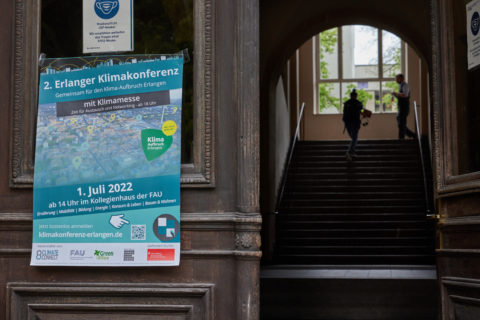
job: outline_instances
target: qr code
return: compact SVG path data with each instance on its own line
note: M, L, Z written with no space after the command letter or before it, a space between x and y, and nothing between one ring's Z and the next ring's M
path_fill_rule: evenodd
M146 225L131 225L131 240L146 240Z

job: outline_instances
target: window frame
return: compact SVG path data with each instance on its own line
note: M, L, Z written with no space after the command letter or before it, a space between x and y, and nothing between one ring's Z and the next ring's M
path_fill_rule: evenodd
M16 0L14 8L15 23L14 42L14 62L12 66L12 88L11 117L10 158L10 188L33 188L33 179L38 91L38 58L40 53L41 21L41 1L35 0ZM214 24L215 0L194 0L194 41L195 53L193 61L194 65L194 124L192 163L181 164L181 188L215 187L215 179L214 160L215 156L214 143L215 123L214 119L215 97L214 91L215 75L214 65L215 57L215 31Z
M390 32L387 30L367 25L361 25L376 28L377 30L377 36L378 40L377 44L378 60L378 77L372 78L344 78L343 71L343 58L342 54L343 50L343 27L357 25L344 25L335 27L338 35L337 42L337 69L338 77L335 79L321 79L320 76L320 55L316 52L319 50L320 40L320 33L313 37L313 52L315 68L315 72L314 115L319 115L334 114L336 113L324 113L319 110L320 106L318 102L319 96L318 88L319 84L326 83L339 84L340 100L341 101L343 94L342 89L343 83L364 82L375 82L379 83L379 97L383 96L383 82L395 81L395 77L384 77L383 62L383 31ZM407 70L406 51L406 43L401 39L401 72L405 75ZM386 114L390 113L394 113L394 111L381 111L376 113L382 113Z

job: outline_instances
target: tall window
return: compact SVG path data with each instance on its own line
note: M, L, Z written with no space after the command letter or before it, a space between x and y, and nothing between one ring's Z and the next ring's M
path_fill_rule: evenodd
M342 113L343 103L349 99L350 92L355 88L358 93L358 99L370 110L377 113L384 112L397 112L396 100L390 93L397 90L398 85L395 81L395 75L405 70L405 45L399 37L387 31L364 25L350 25L324 31L315 37L316 60L317 99L315 114L329 114Z

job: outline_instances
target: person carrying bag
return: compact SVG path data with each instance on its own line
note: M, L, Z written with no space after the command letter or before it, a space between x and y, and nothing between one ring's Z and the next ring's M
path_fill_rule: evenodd
M345 125L345 129L346 129L351 139L346 155L347 160L351 161L355 155L356 156L355 150L358 140L358 133L361 125L361 121L360 117L361 115L365 118L371 117L372 112L368 110L363 108L363 104L357 99L357 93L355 89L353 89L350 94L350 99L345 102L344 105L343 115L342 119Z

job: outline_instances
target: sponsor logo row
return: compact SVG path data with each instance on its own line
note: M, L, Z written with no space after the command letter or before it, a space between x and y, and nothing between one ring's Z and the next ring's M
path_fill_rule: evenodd
M115 251L106 251L98 249L89 250L83 249L70 249L69 254L69 260L100 260L107 261L115 257ZM174 261L175 253L175 248L158 248L156 249L147 249L147 261ZM60 251L59 249L37 249L35 252L35 259L38 261L55 261L59 259ZM125 248L123 251L123 261L128 262L135 262L135 249Z

